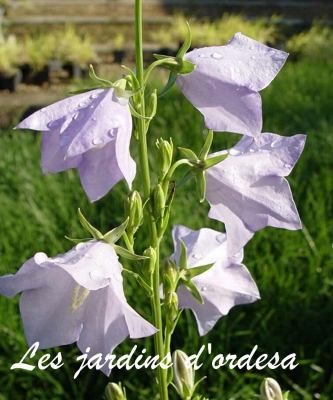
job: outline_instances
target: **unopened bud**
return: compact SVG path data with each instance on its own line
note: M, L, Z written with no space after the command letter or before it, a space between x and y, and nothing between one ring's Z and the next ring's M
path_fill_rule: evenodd
M150 247L144 251L143 255L150 258L143 261L143 271L145 275L149 277L154 271L156 266L156 254L155 250L151 247Z
M169 292L171 293L167 293L165 297L165 301L166 311L167 317L170 322L174 322L176 319L178 315L178 296L176 292Z
M184 352L180 350L176 350L172 355L173 369L173 382L175 385L181 398L184 399L191 397L193 393L194 389L194 371L189 361L189 357Z
M176 266L175 262L169 259L164 259L162 264L163 270L163 284L164 292L165 294L174 291L178 280L178 269Z
M162 217L164 212L165 204L165 198L163 190L161 185L159 184L158 184L154 187L152 196L153 200L153 206L155 213L157 217Z
M173 152L173 144L171 139L170 137L170 142L162 139L160 139L156 141L156 145L158 149L158 157L157 161L158 173L159 179L162 180L165 176L170 168L172 160Z
M262 383L260 387L260 391L261 397L262 400L283 400L283 397L281 389L277 381L271 378L265 378Z
M152 118L155 116L157 107L157 92L155 89L149 96L146 102L146 116Z
M127 230L133 234L135 233L135 232L142 223L143 213L142 201L140 195L137 191L133 191L133 192L129 194L126 198L124 203L125 213L125 217L129 217L129 221L127 226Z
M118 385L114 383L109 383L106 387L105 392L105 396L106 400L126 400L126 396L123 391L120 385Z

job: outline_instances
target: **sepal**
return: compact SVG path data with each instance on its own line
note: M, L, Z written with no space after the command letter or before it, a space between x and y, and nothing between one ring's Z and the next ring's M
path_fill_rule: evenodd
M214 157L209 158L204 160L204 170L206 170L223 161L229 156L229 155L228 151L226 154L222 154Z
M144 260L148 258L149 257L144 256L140 256L130 252L122 247L114 244L111 245L118 255L124 257L124 258L129 260L134 261Z
M83 215L81 212L80 208L78 208L78 217L80 222L84 229L86 229L92 235L94 239L101 240L103 239L103 234L98 230L91 225Z
M129 221L129 216L125 221L124 223L123 223L119 226L113 229L108 232L103 236L103 240L109 244L112 245L118 241L125 231L128 225Z

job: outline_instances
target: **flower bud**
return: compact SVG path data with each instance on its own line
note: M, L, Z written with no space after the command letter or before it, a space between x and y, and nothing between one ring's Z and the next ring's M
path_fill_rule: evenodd
M158 173L159 179L162 180L165 176L170 168L172 160L173 152L173 144L171 139L170 137L170 142L166 141L167 140L160 139L156 141L156 145L158 149L158 157L157 161Z
M178 296L176 292L169 292L171 293L167 293L165 297L165 301L166 311L167 317L170 322L174 322L176 319L178 315Z
M152 195L153 203L153 208L157 218L162 217L164 212L165 204L165 198L163 190L161 185L159 184L158 184L154 187Z
M133 192L129 194L126 198L124 203L125 213L125 217L129 217L129 221L127 226L127 230L132 234L134 234L138 228L142 223L143 213L142 201L140 195L137 191L133 191Z
M173 381L181 398L184 399L192 396L193 392L195 388L194 383L194 371L192 367L188 361L188 356L184 352L180 350L176 350L172 355L173 369Z
M283 397L281 389L277 381L271 378L265 378L262 383L260 387L260 391L261 397L262 400L283 400Z
M118 385L114 383L108 383L105 390L105 396L106 400L126 400L126 396L123 391L120 385Z
M174 291L178 280L178 269L176 266L175 262L169 259L164 259L162 264L163 270L163 282L164 294L169 293Z
M154 272L156 264L156 254L155 250L151 247L150 247L144 251L143 255L150 258L143 261L143 268L142 268L145 275L148 277Z

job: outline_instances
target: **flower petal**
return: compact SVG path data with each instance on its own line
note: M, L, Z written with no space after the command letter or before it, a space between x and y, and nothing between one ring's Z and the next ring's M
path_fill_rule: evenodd
M184 94L193 105L204 115L206 126L210 129L218 131L227 131L240 133L252 136L257 136L261 133L262 123L261 98L256 92L263 89L271 82L282 67L288 55L287 53L268 47L237 32L227 45L216 47L207 47L194 50L185 55L185 59L196 64L196 69L190 74L180 75L177 79L177 83Z
M257 139L245 137L233 148L229 150L229 158L206 171L207 185L206 197L211 206L208 216L221 221L225 223L229 240L228 251L230 255L234 254L245 245L252 236L254 232L266 226L270 226L294 230L301 228L299 216L293 200L289 184L283 177L288 175L297 161L303 149L305 142L305 135L296 135L292 137L283 137L270 133L264 133Z

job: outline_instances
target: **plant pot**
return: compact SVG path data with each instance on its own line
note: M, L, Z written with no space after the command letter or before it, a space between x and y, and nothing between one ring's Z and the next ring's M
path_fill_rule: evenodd
M14 74L9 76L0 72L0 90L7 90L11 92L14 92L17 88L18 85L21 81L22 75L20 70L19 70Z
M25 84L29 83L30 78L33 72L32 67L28 64L26 63L20 66L20 70L22 75L22 83L26 83Z
M114 60L112 60L116 63L121 64L124 62L126 55L126 51L124 50L114 50L113 54L114 56Z
M43 69L37 71L33 71L30 75L28 80L28 84L29 83L40 86L41 85L50 81L50 79L49 66L44 66Z
M48 64L50 74L51 73L56 73L60 71L62 67L62 62L60 60L56 59L51 59Z
M68 78L73 79L79 79L88 78L89 76L89 70L85 69L84 69L78 64L69 62L69 63L64 64L62 68L68 73Z

